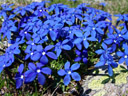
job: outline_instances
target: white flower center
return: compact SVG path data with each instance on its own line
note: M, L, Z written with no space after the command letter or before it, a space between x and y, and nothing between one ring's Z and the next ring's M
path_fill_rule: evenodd
M42 71L39 69L38 68L37 73L40 73Z
M127 58L127 55L125 55L124 58Z
M22 74L20 78L23 79L24 77Z
M86 40L86 38L82 39L85 40Z
M92 29L95 30L94 26Z
M2 19L2 22L4 22L4 19Z
M71 33L71 31L68 32Z
M116 40L113 41L116 43Z
M121 37L121 34L119 34L119 37Z
M2 66L5 67L5 64Z
M43 52L42 51L42 55L45 55L47 53Z
M24 33L27 34L26 30Z
M31 52L31 55L33 55L33 52Z
M41 12L42 12L42 10L38 10Z
M71 74L71 71L68 71L68 74Z
M30 44L33 45L34 45L34 43Z
M51 31L52 31L52 28L48 29Z

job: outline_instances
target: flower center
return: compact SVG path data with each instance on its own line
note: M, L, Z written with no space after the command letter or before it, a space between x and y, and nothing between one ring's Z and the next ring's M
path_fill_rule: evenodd
M20 78L23 79L24 77L22 74Z
M119 34L119 37L121 37L121 34Z
M42 71L39 69L38 68L37 73L40 73Z
M30 44L33 45L34 45L34 43Z
M68 32L71 33L71 31Z
M31 55L33 55L33 52L31 52Z
M116 43L116 40L113 41Z
M27 34L26 30L24 33Z
M51 31L52 31L52 28L48 29Z
M43 52L42 51L42 55L45 55L47 53Z
M85 40L86 40L86 38L82 39Z
M125 55L124 58L127 58L127 55Z
M2 66L5 67L5 64Z
M71 74L71 71L68 71L68 74Z
M95 30L94 26L92 29Z
M4 19L1 20L4 22Z
M42 12L42 10L38 10L41 12Z

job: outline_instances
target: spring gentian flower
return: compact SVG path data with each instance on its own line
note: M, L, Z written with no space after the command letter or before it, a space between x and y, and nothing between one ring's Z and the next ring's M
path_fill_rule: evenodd
M88 54L86 49L84 49L84 51L83 49L81 53L79 50L75 50L75 51L78 56L79 57L76 57L74 61L77 62L81 60L84 61L82 62L86 64L87 62L87 60Z
M85 32L83 36L75 39L74 42L74 44L80 44L82 41L84 46L86 49L90 46L89 45L88 41L96 41L97 39L96 38L91 36L92 37L89 37L90 33L89 31L87 32Z
M46 79L45 76L43 74L48 74L48 75L51 75L51 73L52 72L51 69L47 67L43 67L44 66L43 64L39 63L36 64L37 65L37 67L35 66L35 64L31 63L28 64L28 68L29 68L29 70L25 72L25 83L29 83L29 82L32 82L36 78L36 75L38 77L38 81L41 85L44 85L45 81L46 81ZM44 73L42 74L42 73ZM43 68L42 67L43 67Z
M113 73L112 67L116 68L118 65L113 59L113 57L109 54L104 55L106 56L102 56L101 55L100 60L95 66L96 67L100 67L105 65L105 63L108 67L108 71L110 77L111 75L112 77Z
M71 50L71 46L68 44L69 40L67 39L63 40L62 42L58 42L55 46L55 50L57 53L57 57L61 54L62 50Z
M64 66L65 69L61 69L58 71L58 75L62 76L66 75L64 78L64 83L66 86L70 83L71 79L70 74L75 81L80 81L81 79L80 75L76 72L73 72L78 69L79 69L80 65L77 63L73 64L70 69L70 63L71 62L67 61Z
M117 55L122 58L119 59L119 64L123 63L125 60L125 62L128 67L128 45L124 44L123 43L123 48L126 50L123 52L119 51L118 50Z
M36 57L40 58L40 62L44 64L47 64L48 63L48 59L47 56L53 59L57 59L57 55L56 57L55 53L49 51L55 46L53 45L49 45L47 46L43 49L42 45L37 45L37 49L36 53L40 54Z
M16 83L16 88L18 89L23 85L24 79L24 74L22 73L24 68L24 66L25 65L21 64L18 69L18 74L17 72L15 77Z

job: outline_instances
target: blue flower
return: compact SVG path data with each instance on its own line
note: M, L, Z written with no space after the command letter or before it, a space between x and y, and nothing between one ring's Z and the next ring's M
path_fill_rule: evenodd
M25 83L29 83L29 82L32 82L36 78L36 75L38 77L38 81L41 85L44 85L45 81L46 81L46 79L45 76L43 74L48 74L48 75L51 75L52 70L49 68L48 67L43 67L44 66L43 64L39 63L36 64L37 65L37 67L35 66L35 64L31 63L28 64L28 68L29 68L29 70L25 72ZM44 73L42 74L42 73ZM43 68L42 67L43 67Z
M58 42L55 46L55 50L57 53L57 57L61 54L62 50L71 50L71 46L68 44L69 40L67 39L63 40L62 42Z
M84 51L83 49L81 53L79 50L75 50L75 51L78 56L79 57L76 57L74 61L77 62L81 60L84 61L82 62L86 64L87 62L87 60L88 54L86 49L84 49Z
M123 47L125 51L123 52L119 51L118 50L117 55L122 58L119 59L119 64L123 63L125 60L125 62L128 67L128 45L127 44L123 44Z
M79 45L80 47L80 44L82 41L84 46L86 49L90 46L89 45L88 41L96 41L97 39L96 38L91 36L92 37L88 37L90 36L90 32L88 31L89 32L85 32L83 36L78 38L74 39L74 42L73 43L77 45L78 44L78 46L76 47L80 48L78 49L81 50L82 46L81 48L79 47L78 47Z
M24 65L22 64L21 63L18 69L18 74L17 72L15 77L16 83L16 88L18 89L23 85L24 79L24 73L22 73L24 68Z
M48 59L47 56L53 59L57 59L57 57L55 53L48 51L50 50L55 46L53 45L49 45L47 46L43 49L42 45L37 45L37 51L34 52L39 55L35 56L39 59L40 57L40 62L44 64L47 64L48 63Z
M109 54L108 54L104 57L105 56L101 56L100 61L94 66L96 67L100 67L105 65L105 63L108 67L108 71L110 77L111 75L112 77L113 73L112 67L116 68L118 65L113 59L113 57Z
M65 69L61 69L58 71L58 75L62 76L66 75L64 78L64 83L66 86L70 83L71 79L70 74L72 77L75 81L80 81L81 79L80 75L76 72L73 72L78 69L79 69L80 65L77 63L73 64L70 69L70 62L67 61L64 66Z

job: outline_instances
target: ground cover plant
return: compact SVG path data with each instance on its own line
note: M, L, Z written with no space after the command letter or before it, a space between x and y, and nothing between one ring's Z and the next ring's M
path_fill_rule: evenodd
M11 5L3 4L1 6L0 16L2 21L2 25L0 31L1 41L6 41L10 44L4 49L0 49L3 53L0 57L0 74L4 71L5 75L2 75L8 78L10 83L12 86L16 86L17 91L22 89L22 91L29 90L35 90L37 95L44 94L50 86L54 96L55 89L59 87L62 92L69 90L71 88L68 86L74 86L73 84L79 84L82 79L82 75L88 73L89 68L107 66L107 72L111 79L114 74L112 69L115 68L120 64L124 62L128 65L128 47L127 43L128 37L127 24L128 20L127 18L127 14L120 15L122 14L114 15L118 17L115 27L112 23L112 15L102 10L93 8L88 6L88 4L84 3L81 4L76 7L70 7L67 5L61 4L59 3L50 5L48 1L41 2L34 2L25 6L21 6L14 8L12 3ZM113 56L114 52L119 58L119 62L115 62ZM41 93L36 92L40 88ZM102 3L101 6L105 6ZM9 87L10 85L6 85Z

